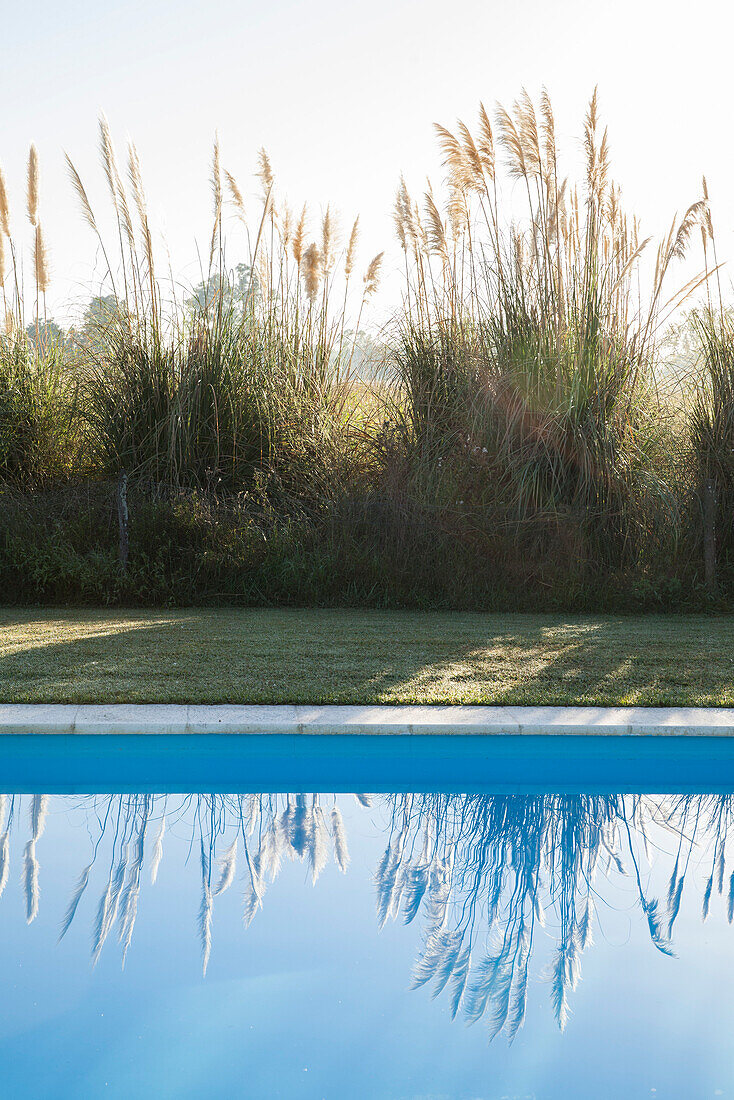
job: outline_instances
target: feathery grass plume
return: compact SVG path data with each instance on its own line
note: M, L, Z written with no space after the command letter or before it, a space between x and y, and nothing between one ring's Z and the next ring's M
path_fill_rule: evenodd
M220 865L220 877L214 892L215 897L227 890L234 879L236 868L238 842L239 838L235 837L234 841L231 844L225 851L219 861Z
M350 862L350 858L347 841L346 833L341 812L338 806L334 805L331 812L332 832L334 848L334 854L337 865L342 873L346 873Z
M357 245L359 233L359 216L354 221L349 240L346 255L344 269L345 278L348 280L352 273L354 266Z
M0 896L1 896L7 884L9 873L9 838L7 829L0 837Z
M100 151L111 200L120 225L121 233L120 242L122 246L123 232L129 251L131 263L135 264L136 249L134 228L126 191L119 170L109 125L103 112L99 119L100 143Z
M473 181L471 167L467 162L466 153L458 139L444 127L438 123L434 123L434 128L439 140L439 146L443 155L443 164L448 170L450 187L462 191L470 187ZM398 207L404 213L410 209L410 204L407 198L407 188L401 179L401 187L398 194Z
M500 143L508 154L507 168L510 175L515 178L526 178L531 174L526 163L526 152L521 135L508 111L501 105L497 105L496 113Z
M29 220L32 226L36 226L38 213L39 189L39 173L38 156L36 148L33 143L30 147L27 171L27 211Z
M427 241L429 250L447 259L447 248L445 230L443 222L432 192L428 191L425 196L424 206L427 224Z
M467 177L466 190L472 189L480 193L485 190L486 185L483 161L478 148L470 131L464 122L459 120L457 127L462 141L464 161L466 168Z
M727 902L727 919L730 924L734 921L734 871L730 878L729 888ZM2 882L2 878L0 874L0 883Z
M99 235L97 224L90 202L83 184L78 172L67 152L65 158L69 174L72 184L80 203L83 215L88 225L96 235Z
M10 238L10 210L5 177L2 169L0 166L0 232Z
M411 201L404 178L401 175L393 212L393 219L398 239L404 251L414 248L417 240L417 236L414 223Z
M117 170L113 143L108 121L105 115L101 113L98 120L99 130L99 147L108 188L115 212L119 215L119 201L118 184L119 174Z
M305 203L304 205L294 233L292 241L292 254L298 268L300 270L304 253L304 249L307 215L307 207Z
M245 221L245 205L243 196L235 179L229 171L225 170L224 172L233 202L241 219Z
M91 869L93 864L91 862L83 871L77 883L76 887L66 911L59 933L58 942L61 941L68 931L74 919L79 904L88 884Z
M280 236L284 257L287 257L288 247L291 241L293 234L293 214L289 204L285 201L282 213L282 219L280 231Z
M544 86L541 91L540 103L541 131L543 139L543 159L549 187L555 182L556 172L556 159L555 120L551 100L547 90Z
M488 180L494 183L496 166L495 157L494 136L489 116L483 103L480 103L479 112L479 136L476 144L481 158L483 170Z
M44 294L48 291L49 281L48 254L42 230L41 223L37 222L35 226L33 254L34 271L36 286L39 293Z
M151 884L155 885L157 878L163 852L163 842L166 825L166 816L164 812L161 818L160 824L154 840L150 871Z
M368 794L364 794L356 793L354 797L360 805L361 805L365 808L372 808L372 796Z
M139 223L143 241L143 253L146 261L148 278L150 290L150 306L153 316L154 326L157 320L157 299L154 268L153 245L147 210L147 203L143 183L138 153L133 142L128 142L128 174L138 215Z
M373 258L368 267L364 277L364 295L366 299L377 291L379 284L380 271L384 256L384 252L380 252Z
M322 241L321 248L322 266L324 273L328 275L332 270L334 259L335 230L333 218L331 214L330 208L328 204L322 220Z
M321 281L322 267L322 257L317 245L313 243L308 246L303 256L303 270L304 288L309 301L313 305L317 297Z
M256 173L261 181L263 188L263 194L267 202L272 192L274 181L274 175L269 157L264 147L261 147L258 154L258 169Z
M214 142L212 159L211 182L213 201L213 227L211 241L209 266L212 267L218 241L221 250L222 196L222 189L219 139L217 134Z

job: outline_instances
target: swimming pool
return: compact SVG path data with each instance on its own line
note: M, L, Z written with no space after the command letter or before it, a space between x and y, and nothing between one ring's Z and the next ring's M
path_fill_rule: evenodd
M339 740L335 758L306 743L256 746L218 760L214 738L202 746L128 740L123 792L103 793L123 750L110 737L94 752L77 737L2 741L3 798L0 951L5 994L0 1003L0 1047L4 1095L15 1097L293 1097L368 1100L634 1097L732 1096L734 863L727 852L734 834L734 790L728 739L707 740L711 756L701 759L678 737L671 758L645 740L553 738L554 745L461 739L453 755L434 736L427 756L416 738L399 752L392 738L367 746ZM55 777L51 794L39 780Z

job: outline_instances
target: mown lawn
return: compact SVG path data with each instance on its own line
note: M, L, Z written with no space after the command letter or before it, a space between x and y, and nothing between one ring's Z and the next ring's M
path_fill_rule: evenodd
M426 703L734 705L734 617L580 617L536 615L245 609L116 612L0 609L0 702L253 702Z

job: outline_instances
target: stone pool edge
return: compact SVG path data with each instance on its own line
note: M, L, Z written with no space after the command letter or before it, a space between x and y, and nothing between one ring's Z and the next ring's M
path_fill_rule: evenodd
M0 735L115 735L128 734L177 735L338 735L405 736L426 735L521 736L525 735L688 736L728 737L734 735L734 708L632 707L582 707L459 705L405 706L306 705L82 704L0 704Z

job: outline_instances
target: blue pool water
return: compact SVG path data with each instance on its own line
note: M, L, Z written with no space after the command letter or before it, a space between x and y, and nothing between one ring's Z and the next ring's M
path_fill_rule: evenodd
M212 758L176 762L177 794L160 766L162 746L137 746L125 780L140 785L123 793L104 794L112 740L96 760L69 754L50 795L23 783L49 775L41 738L5 747L0 859L7 871L0 903L0 1059L3 1097L277 1097L340 1100L561 1100L734 1097L734 926L734 790L721 759L707 777L666 786L676 761L661 759L658 779L644 753L636 759L621 739L605 783L599 759L566 744L566 772L543 785L537 763L512 754L473 759L473 781L448 791L459 765L433 776L425 759L409 784L407 761L385 749L377 794L332 793L328 784L350 761L311 760L298 787L299 758L249 761L252 777L282 774L281 794L244 793L245 763L229 760L232 794ZM366 765L355 756L354 775L361 780L376 774L377 754ZM203 794L202 769L216 791Z

